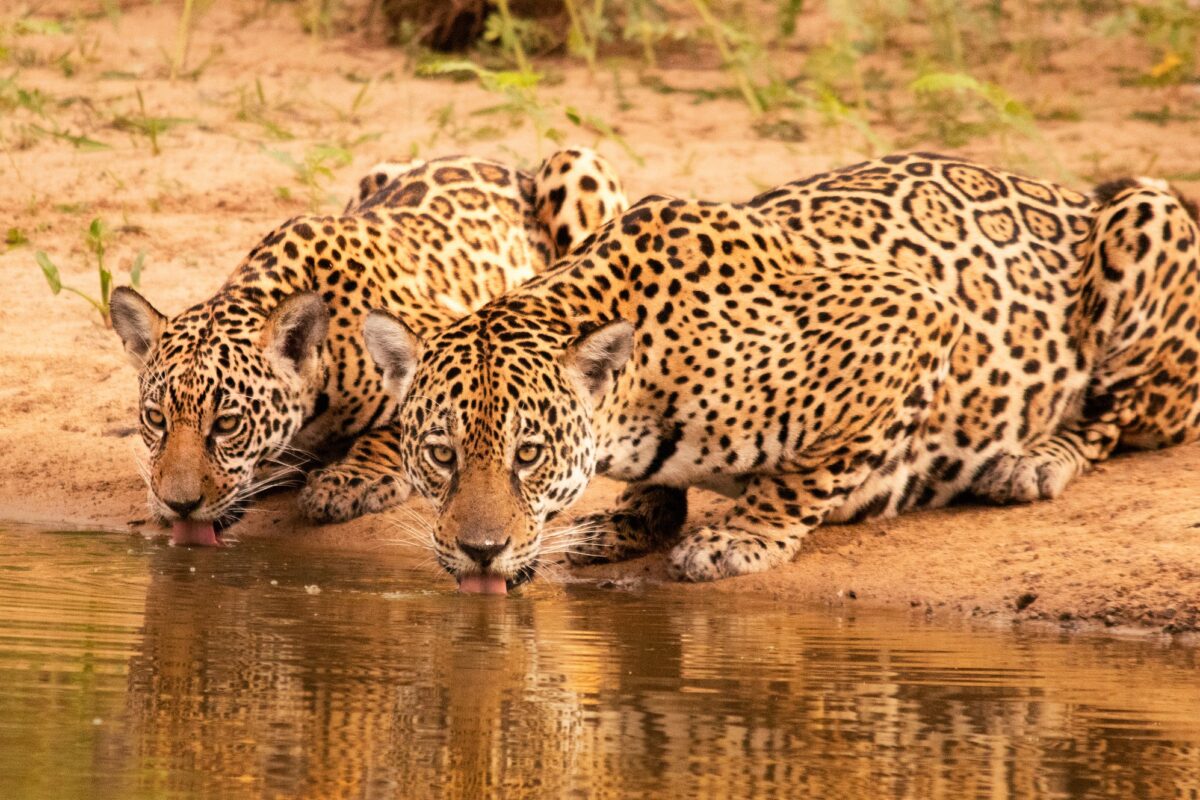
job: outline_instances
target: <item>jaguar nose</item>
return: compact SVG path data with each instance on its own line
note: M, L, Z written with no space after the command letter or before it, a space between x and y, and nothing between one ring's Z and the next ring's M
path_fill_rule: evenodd
M488 567L496 557L500 555L510 544L512 538L507 538L501 543L496 543L488 540L484 540L478 543L468 544L460 541L457 546L482 568Z
M163 500L164 503L182 519L186 519L189 515L199 507L203 501L203 497L197 497L186 501L170 500Z

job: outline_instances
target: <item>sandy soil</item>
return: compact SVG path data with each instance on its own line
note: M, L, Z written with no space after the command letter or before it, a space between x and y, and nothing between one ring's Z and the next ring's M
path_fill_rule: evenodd
M38 123L106 142L111 148L92 152L46 136L21 137L18 117L0 118L6 151L0 162L0 219L32 240L0 255L5 298L0 312L0 519L49 525L154 532L145 522L144 491L134 466L135 380L116 339L77 297L51 296L33 259L34 249L47 250L71 284L90 290L96 280L83 246L83 231L93 216L103 216L115 230L108 260L123 273L139 249L148 252L142 289L168 314L209 294L264 232L305 207L303 186L265 148L300 155L312 142L352 143L353 163L337 171L327 191L345 198L367 166L389 155L472 153L530 164L554 148L525 128L508 130L502 118L469 114L497 101L475 85L413 79L402 55L353 35L318 42L302 33L287 7L230 3L203 16L191 51L193 64L212 57L197 80L167 81L161 48L173 42L176 20L167 4L132 8L117 19L80 20L71 34L21 36L17 45L30 56L16 80L55 99L53 120ZM1119 457L1074 484L1059 501L1018 508L961 507L856 526L830 526L817 532L796 562L773 573L678 590L763 593L790 601L908 608L929 616L1046 621L1068 626L1183 633L1200 627L1200 447ZM546 91L547 101L577 106L614 123L645 162L640 165L611 141L597 145L619 166L634 197L653 191L718 199L747 198L762 187L861 158L862 139L851 130L814 128L803 143L786 143L755 138L745 107L730 99L700 103L639 87L631 77L618 92L611 77L563 65L563 81ZM1200 128L1187 118L1162 126L1129 118L1134 110L1178 109L1194 115L1200 102L1195 86L1170 90L1124 89L1094 80L1093 64L1130 56L1117 44L1066 48L1037 78L1021 77L1022 94L1032 104L1082 110L1080 120L1039 122L1043 142L980 141L960 152L1000 164L1022 160L1083 189L1089 180L1133 172L1174 176L1185 191L1200 192ZM395 536L385 515L321 529L304 527L283 495L268 500L237 529L241 537L283 536L322 556L347 548L374 547ZM147 140L96 121L136 112L139 88L149 114L187 119L160 136L161 155L154 155ZM661 555L582 571L578 575L623 586L663 578ZM707 85L725 77L679 56L659 74L673 85ZM596 145L595 137L565 121L560 107L553 117L572 141ZM726 501L697 491L695 516L716 515ZM602 506L617 487L600 481L580 510ZM66 48L76 54L70 78L53 59ZM296 137L279 141L256 115ZM352 108L364 78L373 80L362 103ZM500 124L490 137L472 136L470 129ZM449 103L451 124L436 122Z

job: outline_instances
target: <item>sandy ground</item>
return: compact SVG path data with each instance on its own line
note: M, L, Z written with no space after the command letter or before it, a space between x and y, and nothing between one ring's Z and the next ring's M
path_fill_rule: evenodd
M391 155L467 152L531 164L555 147L525 128L507 129L503 118L470 114L497 101L475 85L414 79L402 55L353 35L318 42L300 31L288 8L249 3L267 14L243 15L223 5L201 18L191 50L193 64L212 57L197 80L167 81L162 47L174 40L175 16L165 4L128 9L120 18L79 21L71 34L22 36L17 43L29 59L16 81L56 99L52 118L33 122L108 143L108 150L77 149L60 138L22 134L20 116L0 117L5 149L0 165L0 219L32 240L0 254L5 302L0 305L0 520L147 532L143 488L134 466L135 377L113 336L78 297L50 295L33 258L35 248L49 252L70 283L89 290L96 280L83 246L83 230L95 215L115 228L108 259L122 274L140 249L148 253L142 289L163 311L174 313L213 291L246 251L274 224L305 209L305 190L267 148L300 156L312 142L341 142L353 152L353 163L337 170L326 191L345 198L368 165ZM788 601L905 608L930 617L1044 621L1067 627L1181 633L1200 627L1200 447L1119 457L1079 480L1056 502L1017 508L961 507L865 524L821 528L793 564L773 572L679 591L764 593ZM746 108L732 99L699 103L627 83L618 90L611 76L562 65L563 81L545 92L555 123L571 141L597 146L619 166L634 197L653 191L717 199L745 199L764 186L862 158L862 139L851 130L815 128L800 144L755 138ZM1164 126L1130 119L1131 111L1171 107L1194 115L1200 103L1195 86L1167 90L1119 89L1091 80L1095 60L1128 55L1115 42L1105 51L1068 47L1038 78L1023 77L1022 92L1030 103L1084 110L1079 120L1041 122L1042 142L980 141L959 152L989 162L1041 164L1042 173L1085 188L1088 181L1133 172L1173 176L1186 191L1200 192L1200 127L1187 117ZM240 537L283 536L322 558L347 548L376 547L395 536L386 515L314 530L297 521L288 496L278 496L237 528ZM161 154L154 155L147 139L112 128L104 119L136 112L140 88L148 114L187 120L160 135ZM582 571L577 575L622 586L663 578L661 555ZM566 122L561 105L576 106L614 123L644 161ZM702 85L725 80L718 71L697 69L680 56L659 73L674 85ZM717 515L725 501L697 491L694 516ZM580 509L601 507L618 487L600 481ZM55 58L66 49L74 63L69 78ZM372 82L357 108L353 104L365 78ZM907 140L903 144L937 149L937 143Z

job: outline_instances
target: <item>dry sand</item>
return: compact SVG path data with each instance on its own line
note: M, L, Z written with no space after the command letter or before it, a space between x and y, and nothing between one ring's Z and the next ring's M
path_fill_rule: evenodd
M202 17L192 49L193 64L213 55L198 80L166 81L160 45L173 42L175 19L167 5L134 8L118 19L83 22L68 36L26 36L19 44L44 61L81 41L84 51L71 78L51 63L23 68L18 81L58 99L83 98L55 108L55 126L109 143L110 149L92 152L46 137L18 149L11 127L3 128L8 145L0 166L0 228L19 227L33 242L0 254L5 297L0 313L0 519L48 526L156 532L145 520L144 491L134 465L135 378L116 339L77 297L50 295L32 257L35 248L49 252L72 284L92 288L81 232L94 215L116 228L109 260L123 272L139 249L148 252L143 292L170 314L211 293L262 234L305 207L302 187L264 147L299 155L310 142L355 142L353 164L337 171L329 191L348 197L360 172L382 158L418 149L422 156L466 152L529 164L554 148L524 128L481 139L466 132L501 120L468 114L496 101L474 85L412 79L402 54L352 35L320 42L302 34L286 7L230 3ZM757 592L788 601L899 607L935 617L1049 621L1057 625L1178 633L1197 630L1200 615L1200 447L1118 457L1077 482L1058 501L1017 508L961 507L852 526L819 529L793 564L773 572L678 591ZM618 93L608 72L596 76L564 64L564 80L545 95L615 123L645 162L641 166L611 141L598 145L620 167L632 196L655 192L719 199L745 199L762 187L861 158L862 140L850 130L814 129L803 143L786 143L755 138L746 108L731 99L697 104L627 82ZM1106 52L1068 47L1037 80L1022 78L1029 102L1084 110L1080 121L1041 122L1044 142L1020 144L1030 168L1086 189L1086 180L1131 172L1195 177L1200 165L1200 128L1188 120L1161 126L1129 119L1131 110L1170 106L1194 114L1200 101L1194 86L1171 90L1118 89L1092 81L1095 62L1129 56L1115 42ZM395 535L386 515L314 530L297 520L289 496L278 496L237 527L240 537L286 536L315 557L330 557L347 548L377 548ZM140 87L150 114L190 120L161 135L162 154L153 156L146 139L95 124L97 117L135 110ZM581 570L576 575L624 586L662 578L663 558L659 554L629 563ZM703 85L726 80L718 71L690 67L683 56L667 60L661 76L674 84ZM237 117L256 107L257 79L268 101L265 116L297 138L272 141L266 126ZM959 152L985 161L1013 163L1012 143L977 142ZM727 501L696 491L695 516L716 515ZM600 507L618 488L601 480L580 509ZM572 141L596 145L595 138L567 123L559 109L553 118ZM361 107L350 110L363 78L374 79ZM453 107L452 122L438 130L438 108ZM1183 189L1200 193L1200 182L1181 180ZM290 187L294 199L280 199L276 187ZM267 16L238 14L266 7Z

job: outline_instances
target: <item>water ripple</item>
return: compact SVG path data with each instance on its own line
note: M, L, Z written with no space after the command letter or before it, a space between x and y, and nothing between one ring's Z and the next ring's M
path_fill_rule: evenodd
M461 597L396 552L300 558L283 543L248 543L222 551L175 549L128 536L9 530L0 538L0 798L345 797L912 797L1188 797L1200 791L1200 692L1195 651L1140 642L1095 641L938 629L901 617L840 618L832 613L731 596L682 595L668 587L613 593L581 582L502 600Z

